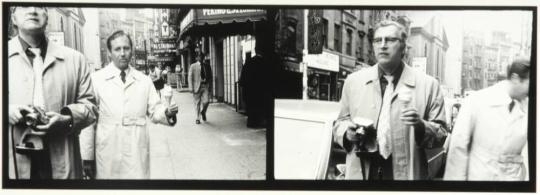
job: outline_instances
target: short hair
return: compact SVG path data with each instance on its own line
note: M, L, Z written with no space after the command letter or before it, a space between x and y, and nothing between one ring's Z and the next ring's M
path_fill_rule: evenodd
M384 27L390 26L394 26L398 28L401 40L405 44L408 37L408 35L407 30L405 26L395 21L389 20L383 20L376 24L376 25L373 32L375 33L379 28Z
M529 78L530 70L530 60L526 58L522 58L520 57L513 61L509 67L508 66L507 78L510 79L513 73L516 73L521 79L525 79Z
M107 40L107 47L110 52L111 50L111 42L119 37L126 36L128 38L130 45L131 49L133 47L132 40L130 36L126 32L122 30L118 30L109 36Z

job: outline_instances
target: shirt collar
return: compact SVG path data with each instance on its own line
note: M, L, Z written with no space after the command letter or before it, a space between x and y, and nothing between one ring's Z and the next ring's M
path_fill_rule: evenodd
M492 89L494 93L490 93L490 94L494 94L489 96L491 97L486 97L485 100L489 105L496 106L507 106L513 101L509 94L508 95L509 84L507 81L503 81L494 85Z
M47 48L48 43L46 38L43 38L43 39L38 47L41 51L41 56L44 58L46 56ZM19 36L17 36L21 44L22 50L23 51L27 52L30 47L31 49L31 46L24 40Z
M399 80L404 68L404 65L401 61L400 64L391 74L392 75L394 79L393 78L393 83L396 84ZM383 78L384 75L384 71L382 69L379 64L377 64L378 76L379 79Z
M115 66L113 62L110 62L108 66L107 64L107 68L106 66L108 73L109 73L107 77L108 79L113 78L116 76L120 76L120 74L121 70ZM137 78L133 73L132 67L131 66L127 66L129 67L125 70L126 75L126 79L128 77L133 77L131 78L137 79Z

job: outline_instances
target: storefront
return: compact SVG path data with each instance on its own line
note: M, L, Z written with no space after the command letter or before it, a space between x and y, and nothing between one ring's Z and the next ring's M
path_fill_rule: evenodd
M308 65L308 98L313 99L331 101L338 101L337 87L337 82L339 67L339 55L334 54L328 51L323 51L323 54L310 54L306 56L304 60Z
M151 48L155 59L154 62L156 62L156 66L160 68L169 68L169 71L174 71L176 64L176 38L163 37L159 37L152 40ZM170 73L172 74L168 74L167 83L173 87L176 87L176 79L175 74Z
M238 85L242 67L246 59L255 55L255 30L262 25L266 25L266 11L254 9L191 9L180 23L181 28L180 41L183 45L181 52L183 61L189 69L189 64L194 63L195 50L199 50L205 53L212 69L213 75L212 100L220 102L224 102L234 106L238 111L242 109L241 91Z

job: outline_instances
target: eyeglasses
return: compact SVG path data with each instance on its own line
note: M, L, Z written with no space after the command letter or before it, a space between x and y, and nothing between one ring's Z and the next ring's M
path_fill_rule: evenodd
M374 38L373 43L374 45L381 46L385 44L386 43L388 43L390 45L396 44L398 42L402 40L400 38L392 37L383 37L381 38Z

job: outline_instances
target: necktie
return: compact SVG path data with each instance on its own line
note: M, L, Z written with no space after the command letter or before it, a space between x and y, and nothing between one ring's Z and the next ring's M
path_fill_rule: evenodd
M43 92L43 68L44 64L43 59L41 55L41 50L38 48L29 48L29 49L35 56L34 60L33 60L34 82L34 87L33 102L34 106L39 106L37 107L45 108Z
M390 122L390 108L392 96L393 90L394 92L393 76L384 76L388 83L385 89L383 99L381 111L379 118L378 125L378 129L377 138L379 145L379 151L381 155L386 159L390 156L392 150L391 145L392 139L391 141Z
M122 70L120 74L122 82L125 83L125 78L126 74L125 71Z

